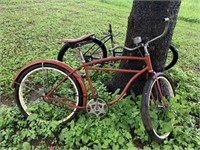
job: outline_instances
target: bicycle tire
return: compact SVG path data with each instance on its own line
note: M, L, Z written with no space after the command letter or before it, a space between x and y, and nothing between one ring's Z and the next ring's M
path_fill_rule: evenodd
M76 108L72 108L66 105L50 100L44 100L44 94L48 93L61 79L69 73L69 71L61 67L54 64L48 63L41 63L30 66L20 74L16 82L15 89L15 98L17 105L24 116L26 118L32 114L36 115L38 120L47 121L57 120L60 123L65 123L71 120L75 116L78 109ZM70 98L74 98L73 101L67 102L79 106L83 106L83 100L82 91L79 83L76 78L72 75L70 75L65 82L64 82L51 94L55 99L56 97L61 99L60 95L64 95Z
M86 62L93 61L91 60L105 58L107 57L107 51L105 45L99 40L95 38L93 39L88 39L93 41L86 43L88 44L84 44L81 48L83 52L83 56L85 57ZM73 49L78 47L75 47L71 46L71 43L66 43L60 50L57 57L57 60L62 61L64 61L64 57L66 52L70 50L68 49ZM97 51L100 53L100 57L98 58L93 57L94 54L97 54L94 52L98 52ZM88 47L92 49L89 50L88 48L84 48L85 45L89 45L90 44L95 48ZM92 50L92 54L91 52ZM88 55L89 54L91 55Z
M145 84L142 96L141 110L142 120L146 131L150 137L151 138L155 141L159 143L163 142L170 134L172 130L173 126L173 122L175 115L173 111L172 112L173 107L172 105L168 103L172 103L173 98L175 95L171 82L166 75L162 73L158 73L157 75L157 79L155 77L150 78ZM168 106L168 108L164 105L158 90L158 87L157 80L160 86L163 95Z
M176 47L172 45L170 45L169 49L172 53L172 60L170 60L170 63L165 66L165 70L167 70L171 68L177 63L178 59L178 51ZM169 56L169 51L168 54Z

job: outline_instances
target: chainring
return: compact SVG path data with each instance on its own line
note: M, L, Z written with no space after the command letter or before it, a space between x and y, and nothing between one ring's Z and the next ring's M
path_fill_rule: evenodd
M96 99L92 99L87 103L86 108L87 113L93 116L94 117L98 118L98 117L100 118L105 116L108 112L109 111L109 107L106 101L103 100L98 98L96 101Z

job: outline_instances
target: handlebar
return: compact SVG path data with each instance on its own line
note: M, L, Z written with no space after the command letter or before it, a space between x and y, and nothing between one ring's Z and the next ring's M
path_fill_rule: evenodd
M109 29L108 31L111 35L112 33L112 28L111 24L109 24Z
M133 48L129 48L124 46L117 46L111 49L113 51L116 49L121 48L125 49L129 51L133 51L142 47L144 47L145 53L148 54L149 54L147 48L149 44L162 37L165 36L168 30L169 26L169 22L170 22L169 18L164 18L163 21L165 22L165 26L164 30L162 34L148 41L144 44L145 43L138 44L140 45Z
M167 33L169 26L169 18L164 18L163 21L165 22L165 26L164 30L162 34L152 39L145 44L146 45L150 45L148 44L162 37Z
M117 46L113 48L111 48L111 51L113 51L120 48L130 51L133 51L138 49L145 46L143 45L145 44L142 44L138 46L133 48L129 48L125 46Z

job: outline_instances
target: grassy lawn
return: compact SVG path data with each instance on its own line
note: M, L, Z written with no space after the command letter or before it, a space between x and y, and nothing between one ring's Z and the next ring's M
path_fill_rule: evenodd
M128 17L132 4L132 0L54 0L0 0L0 8L1 12L0 19L0 39L1 43L0 48L0 149L29 149L32 145L32 149L47 149L51 143L58 149L80 148L85 149L89 148L98 149L103 148L124 149L131 148L174 149L191 149L189 148L197 149L200 144L200 130L197 126L200 122L200 63L198 54L200 46L200 15L198 12L200 8L200 0L184 0L181 6L177 23L173 37L173 43L179 50L179 61L172 69L166 72L176 83L176 92L182 105L176 106L179 110L178 115L180 116L178 120L180 126L174 129L172 138L160 145L150 141L143 128L138 108L127 98L112 108L108 118L101 120L98 119L95 121L90 118L80 114L77 120L71 121L67 127L55 125L54 123L48 124L39 124L34 121L24 120L14 102L12 83L16 72L24 65L33 60L44 58L49 58L56 59L59 50L63 44L60 39L80 36L89 33L94 33L99 38L106 34L108 29L108 24L111 23L115 34L119 34L115 39L117 44L123 44L125 37ZM123 104L125 115L117 111ZM139 105L140 99L135 102ZM130 121L131 116L135 119Z

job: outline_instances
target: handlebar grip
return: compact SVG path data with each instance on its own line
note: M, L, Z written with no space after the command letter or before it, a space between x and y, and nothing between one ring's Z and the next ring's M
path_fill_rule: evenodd
M169 18L164 18L163 20L164 22L168 22L169 20Z
M169 28L169 24L170 22L169 18L165 18L163 19L165 23L165 28L162 34L161 35L162 38L167 32Z

